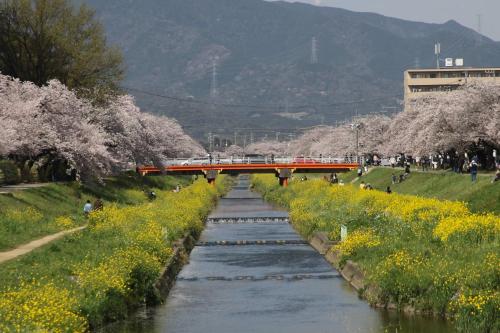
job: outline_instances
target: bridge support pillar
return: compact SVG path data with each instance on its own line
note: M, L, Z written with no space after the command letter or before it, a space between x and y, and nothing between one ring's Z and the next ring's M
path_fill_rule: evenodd
M207 180L210 185L215 186L215 182L219 172L217 171L219 170L207 170L206 172L206 176Z
M290 179L286 178L281 178L280 176L279 181L280 186L287 187L288 185L288 180Z
M279 182L280 186L287 187L288 185L289 179L291 178L292 174L292 169L284 168L286 169L279 169L278 172Z

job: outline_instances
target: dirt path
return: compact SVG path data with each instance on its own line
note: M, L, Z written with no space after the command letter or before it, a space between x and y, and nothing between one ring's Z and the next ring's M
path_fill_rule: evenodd
M86 226L80 227L68 230L62 231L58 233L46 236L42 238L35 240L11 250L3 252L0 252L0 264L16 258L32 251L47 244L52 242L65 236L82 230L86 228Z
M371 172L374 168L375 167L370 167L366 173L363 169L363 175L366 175ZM363 177L357 177L355 178L349 183L353 184L358 181L358 180L362 178Z
M32 184L28 184L10 185L0 186L0 194L12 193L12 192L25 190L34 188L38 188L45 187L55 183L30 183Z

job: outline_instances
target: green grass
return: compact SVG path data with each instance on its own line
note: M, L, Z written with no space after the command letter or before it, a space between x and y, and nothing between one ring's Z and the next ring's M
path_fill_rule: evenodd
M382 168L375 168L354 183L358 184L362 181L370 184L377 190L385 191L388 185L394 192L449 200L462 201L468 203L470 210L474 212L482 212L489 211L500 215L500 183L491 183L492 175L478 175L478 182L472 183L469 174L458 174L448 171L426 172L416 172L412 171L410 175L406 180L399 184L391 184L391 177L393 172L397 177L404 172L402 169Z
M177 184L186 185L190 183L190 177L173 177L169 176L155 177L140 177L133 173L129 173L116 177L107 179L104 184L97 183L81 185L77 183L57 184L50 184L44 187L17 191L6 194L0 194L0 251L9 249L49 234L55 233L70 227L75 227L86 223L82 212L84 203L88 200L94 202L97 197L101 197L106 205L112 202L122 205L135 205L145 202L147 198L144 190L153 188L163 190L174 188ZM73 226L63 226L54 222L60 216L70 217L73 222Z

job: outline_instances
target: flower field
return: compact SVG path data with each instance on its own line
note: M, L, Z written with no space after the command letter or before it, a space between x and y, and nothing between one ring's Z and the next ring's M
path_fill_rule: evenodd
M154 303L160 299L154 286L161 270L173 255L173 242L187 233L195 235L201 232L204 220L225 188L224 181L219 182L217 187L211 187L203 181L199 181L177 193L166 191L157 191L157 200L133 206L120 207L116 205L108 205L101 211L93 212L89 219L89 229L68 237L20 259L0 266L0 332L85 332L106 322L126 317L130 310L144 301ZM62 219L58 223L69 223Z
M493 214L473 214L465 203L413 196L363 190L352 186L333 186L321 180L294 182L287 188L280 188L274 176L256 176L253 180L254 187L264 195L266 199L289 209L293 225L305 238L317 231L327 232L331 240L340 241L340 225L347 225L348 235L346 240L335 245L332 249L341 252L343 265L347 259L357 262L365 273L369 284L375 286L379 293L368 300L372 303L408 305L424 313L437 313L448 317L455 322L458 329L468 332L499 332L500 325L500 217Z

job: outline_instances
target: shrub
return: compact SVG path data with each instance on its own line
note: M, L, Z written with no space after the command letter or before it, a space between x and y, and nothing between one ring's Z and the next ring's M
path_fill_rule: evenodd
M3 183L9 185L13 185L18 184L22 181L21 180L17 166L11 161L7 160L0 160L0 173L3 174Z

